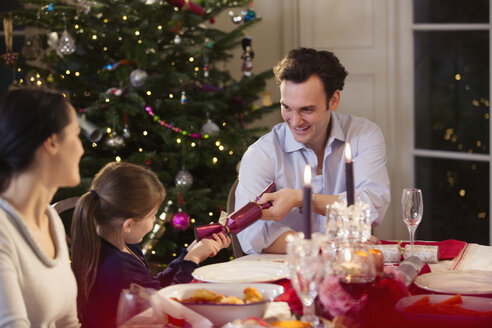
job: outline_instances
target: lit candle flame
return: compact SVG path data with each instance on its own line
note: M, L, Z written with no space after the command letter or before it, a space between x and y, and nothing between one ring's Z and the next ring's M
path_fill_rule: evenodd
M345 158L347 163L352 162L352 155L351 150L350 143L346 142L345 151Z
M304 181L305 185L309 185L311 182L311 169L310 165L307 164L305 167L304 177Z

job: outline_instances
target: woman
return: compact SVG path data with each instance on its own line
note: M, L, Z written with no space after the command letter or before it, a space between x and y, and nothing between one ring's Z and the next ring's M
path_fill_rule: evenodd
M154 172L134 164L113 162L108 164L97 173L92 183L91 190L82 196L76 206L71 227L72 245L72 266L79 286L78 303L79 314L84 327L96 327L107 328L116 327L116 321L118 302L122 290L129 288L131 283L150 288L158 289L174 283L185 283L192 280L191 274L200 262L211 256L215 256L220 249L230 246L230 238L222 234L214 235L214 239L206 239L197 243L193 242L178 258L171 263L165 271L153 276L138 244L147 233L152 229L158 209L165 197L165 189Z
M38 88L20 88L9 91L0 101L0 295L0 327L80 327L76 310L77 285L70 266L64 228L60 218L49 204L58 188L76 186L80 180L78 164L84 151L79 137L80 129L74 109L61 94Z

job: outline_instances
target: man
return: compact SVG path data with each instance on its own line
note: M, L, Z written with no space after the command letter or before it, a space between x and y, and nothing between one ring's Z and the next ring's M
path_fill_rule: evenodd
M309 164L313 170L311 184L313 192L313 214L312 231L325 232L324 221L326 206L336 201L346 199L345 166L344 150L346 141L350 143L354 165L355 198L371 205L371 222L375 225L382 221L390 200L389 180L386 168L386 155L384 138L378 126L367 119L334 112L338 106L347 72L332 52L303 48L299 48L292 51L274 67L276 81L280 84L282 116L285 122L278 125L248 148L242 159L239 172L239 182L236 192L236 209L253 200L270 182L276 182L277 192L263 195L257 203L272 202L273 206L263 211L263 219L256 222L237 235L243 251L249 254L256 253L285 253L286 249L285 237L296 231L302 231L304 224L301 212L305 165Z

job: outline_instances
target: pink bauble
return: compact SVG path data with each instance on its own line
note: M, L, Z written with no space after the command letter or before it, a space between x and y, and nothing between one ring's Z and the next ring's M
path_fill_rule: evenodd
M190 216L186 213L180 210L174 214L171 219L171 224L175 229L180 231L188 229L190 225Z

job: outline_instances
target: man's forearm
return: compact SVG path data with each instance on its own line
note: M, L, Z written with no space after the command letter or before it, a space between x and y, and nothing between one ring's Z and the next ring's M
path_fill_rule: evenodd
M326 215L326 206L335 202L339 200L339 196L337 195L330 195L316 194L312 194L314 195L313 200L313 210L316 214L325 215Z
M292 231L287 231L282 234L269 246L262 250L262 253L286 254L286 248L287 244L286 239L287 235L295 233L295 231L291 230Z

